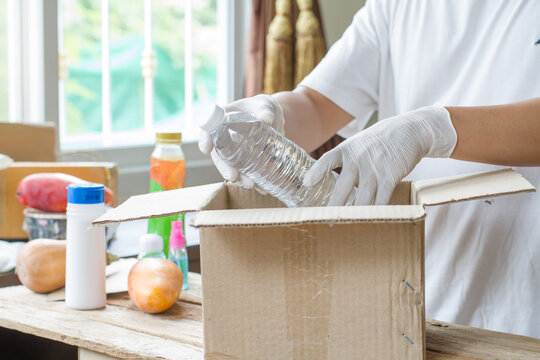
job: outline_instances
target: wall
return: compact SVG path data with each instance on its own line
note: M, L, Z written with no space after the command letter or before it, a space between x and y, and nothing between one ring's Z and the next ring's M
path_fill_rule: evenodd
M365 0L319 0L319 4L321 8L323 27L325 34L325 39L328 47L341 37L342 34L346 28L351 22L355 13L364 5Z

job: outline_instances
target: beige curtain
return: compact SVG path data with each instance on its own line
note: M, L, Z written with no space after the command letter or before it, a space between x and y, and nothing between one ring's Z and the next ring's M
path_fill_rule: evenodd
M246 79L244 95L250 97L262 93L263 89L264 68L265 50L265 40L269 25L275 14L274 4L274 0L252 0L252 8L248 50L246 74Z
M275 0L253 0L248 49L245 90L244 96L249 97L262 93L263 91L265 52L265 43L269 25L275 15ZM337 145L344 140L340 136L335 135L310 155L317 159L323 154ZM299 12L296 0L291 0L291 6L290 21L294 27ZM324 35L324 29L322 25L320 10L318 0L313 0L313 11L321 26L321 30ZM293 36L293 48L295 39Z
M275 0L252 0L252 8L248 50L246 74L246 79L244 95L248 97L262 93L263 89L264 66L265 54L265 41L269 25L275 15ZM299 11L296 0L291 0L291 9L290 20L294 28ZM313 11L318 20L321 25L321 29L324 33L322 26L320 10L319 5L317 0L313 0ZM293 36L293 47L295 40Z

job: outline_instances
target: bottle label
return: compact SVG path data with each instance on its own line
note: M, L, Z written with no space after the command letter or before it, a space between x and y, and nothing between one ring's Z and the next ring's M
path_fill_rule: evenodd
M169 161L151 157L150 176L151 181L150 186L150 191L152 192L177 189L184 187L186 173L185 166L185 160Z
M185 166L185 160L165 160L151 157L150 176L150 192L155 192L178 189L184 187L186 173ZM167 256L169 248L169 239L171 231L171 222L179 219L184 220L184 214L179 215L172 215L164 217L149 219L148 224L148 233L152 233L159 234L163 239L163 251Z

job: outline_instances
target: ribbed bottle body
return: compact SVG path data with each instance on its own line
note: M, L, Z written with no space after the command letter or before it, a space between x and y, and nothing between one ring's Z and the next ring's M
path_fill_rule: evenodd
M336 174L332 172L312 188L303 185L303 178L315 161L304 150L271 127L255 119L245 119L251 114L239 113L233 113L234 116L228 116L224 122L220 124L212 134L213 139L217 153L228 165L237 169L256 183L259 187L280 200L289 207L322 206L327 205L336 181Z

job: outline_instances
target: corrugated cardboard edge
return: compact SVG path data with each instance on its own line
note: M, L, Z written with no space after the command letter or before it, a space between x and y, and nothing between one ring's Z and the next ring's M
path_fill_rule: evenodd
M223 182L211 184L174 190L139 195L131 197L119 206L108 211L103 215L94 221L92 225L105 225L113 223L158 217L197 211L204 207L215 195L218 191L225 191ZM177 200L182 198L182 202Z
M462 175L433 179L420 180L412 182L411 201L412 204L419 204L425 206L431 206L477 199L494 197L525 192L532 192L536 191L535 187L519 173L511 169L504 169L495 171Z
M289 226L305 224L327 223L331 224L370 222L414 222L425 218L425 210L420 206L366 206L332 207L286 208L243 209L227 210L209 210L198 213L192 220L190 225L197 228L210 227L256 227Z

